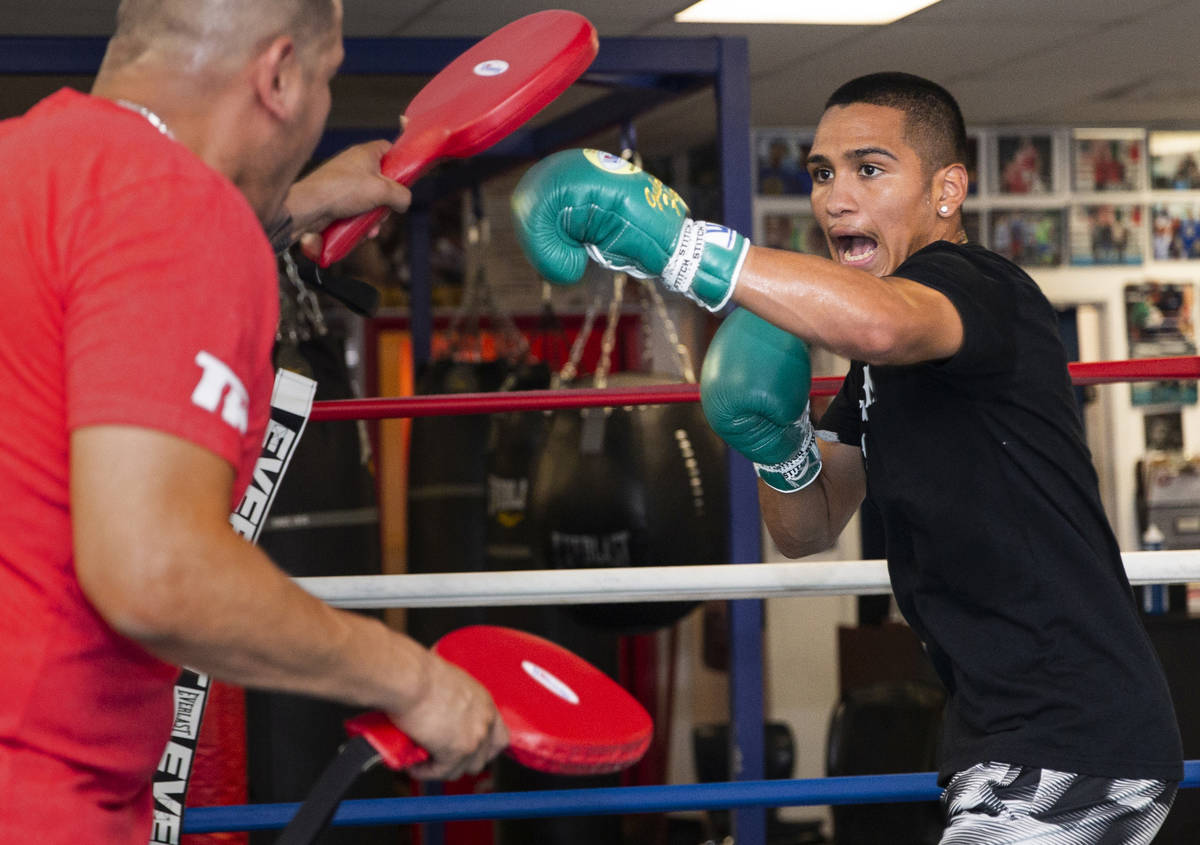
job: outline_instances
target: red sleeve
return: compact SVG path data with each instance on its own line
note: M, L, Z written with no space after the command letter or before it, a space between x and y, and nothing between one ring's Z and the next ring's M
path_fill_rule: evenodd
M65 305L64 338L68 429L99 424L128 424L161 430L205 447L232 463L243 482L258 450L267 413L272 377L270 355L277 318L278 298L274 260L260 226L239 192L213 174L158 177L108 195L73 217L73 231L61 233Z

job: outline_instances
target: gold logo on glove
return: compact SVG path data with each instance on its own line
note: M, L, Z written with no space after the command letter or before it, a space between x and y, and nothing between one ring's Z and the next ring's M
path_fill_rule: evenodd
M648 203L652 208L662 210L673 209L679 217L686 216L688 209L681 197L672 189L664 185L663 181L651 176L651 185L645 189L645 196Z

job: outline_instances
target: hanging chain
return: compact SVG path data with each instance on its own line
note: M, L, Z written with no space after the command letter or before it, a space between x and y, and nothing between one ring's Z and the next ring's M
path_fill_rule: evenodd
M605 389L611 364L611 355L615 345L616 335L623 299L625 286L628 279L627 273L618 272L613 275L613 294L609 304L605 329L602 337L601 352L594 378L594 387Z
M596 288L591 301L587 307L581 327L573 343L567 360L560 371L553 376L551 387L557 389L563 384L570 384L578 376L578 370L586 343L593 329L594 322L602 303L602 291L598 286L592 285Z
M298 268L290 251L282 252L285 268L285 273L295 290L295 298L300 308L300 314L309 324L317 336L325 336L328 331L318 299L315 293L304 283L299 274Z
M689 350L685 344L681 342L676 325L670 316L662 296L655 281L651 279L641 279L643 292L649 295L654 307L654 312L667 337L668 342L675 354L677 364L681 372L681 376L686 383L693 384L697 381Z

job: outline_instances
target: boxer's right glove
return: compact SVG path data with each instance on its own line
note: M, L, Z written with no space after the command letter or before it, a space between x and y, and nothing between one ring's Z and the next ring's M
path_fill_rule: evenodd
M515 187L511 201L517 238L530 262L550 282L564 284L580 280L589 257L606 267L641 277L661 277L665 285L715 312L729 302L750 244L744 236L723 226L689 218L687 206L675 191L636 165L614 155L590 149L574 149L556 153L532 166Z
M814 482L821 469L821 459L809 413L811 373L806 345L799 339L744 309L737 309L724 319L710 344L703 363L700 384L702 408L710 425L727 443L754 463L757 473L770 487L783 492L795 492Z

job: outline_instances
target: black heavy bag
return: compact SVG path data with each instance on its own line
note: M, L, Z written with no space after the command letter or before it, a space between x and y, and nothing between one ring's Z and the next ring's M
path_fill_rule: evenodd
M364 427L356 421L309 422L297 447L258 543L287 572L294 576L378 575L381 571L379 516ZM255 804L300 801L345 739L343 722L356 712L334 702L307 697L249 690L246 695L249 800ZM354 392L345 362L345 340L335 330L277 344L276 358L279 365L302 370L317 381L317 401L352 399ZM330 829L318 840L325 845L336 843L397 843L394 829ZM395 783L386 770L375 770L358 779L349 798L395 797ZM277 831L252 832L251 843L274 843Z
M544 411L493 414L487 452L487 491L486 566L491 571L535 569L533 550L535 535L529 507L534 470L541 455L552 416ZM618 635L599 632L552 605L536 606L500 606L485 608L488 623L529 631L570 649L615 679L618 673ZM496 845L523 845L534 842L550 845L609 845L622 837L619 816L578 816L558 818L513 819L495 822ZM620 785L620 774L565 776L534 772L501 755L491 765L496 792L523 792L556 789L611 787ZM511 374L505 386L515 390L543 389L550 386L550 369L542 363L523 366Z
M524 570L533 568L533 536L528 508L533 469L543 448L550 417L543 411L515 411L492 414L485 459L487 508L485 535L485 568L492 571ZM545 389L550 386L550 369L543 363L525 364L512 372L505 386L515 390Z
M727 562L728 489L725 446L704 420L698 402L604 409L564 410L553 414L535 470L530 503L531 521L537 533L533 562L540 568L573 568L714 564ZM632 603L572 605L569 611L594 627L631 634L647 632L674 624L696 606L695 602ZM645 386L664 383L661 376L622 373L609 378L610 387Z
M413 573L450 572L477 572L485 569L486 477L486 448L490 423L488 415L414 417L410 437L407 516L408 522L408 572ZM416 392L422 394L475 393L497 391L503 384L510 368L506 361L474 362L442 358L425 365L417 375ZM447 632L467 625L484 623L483 608L411 608L406 614L408 634L428 647Z

